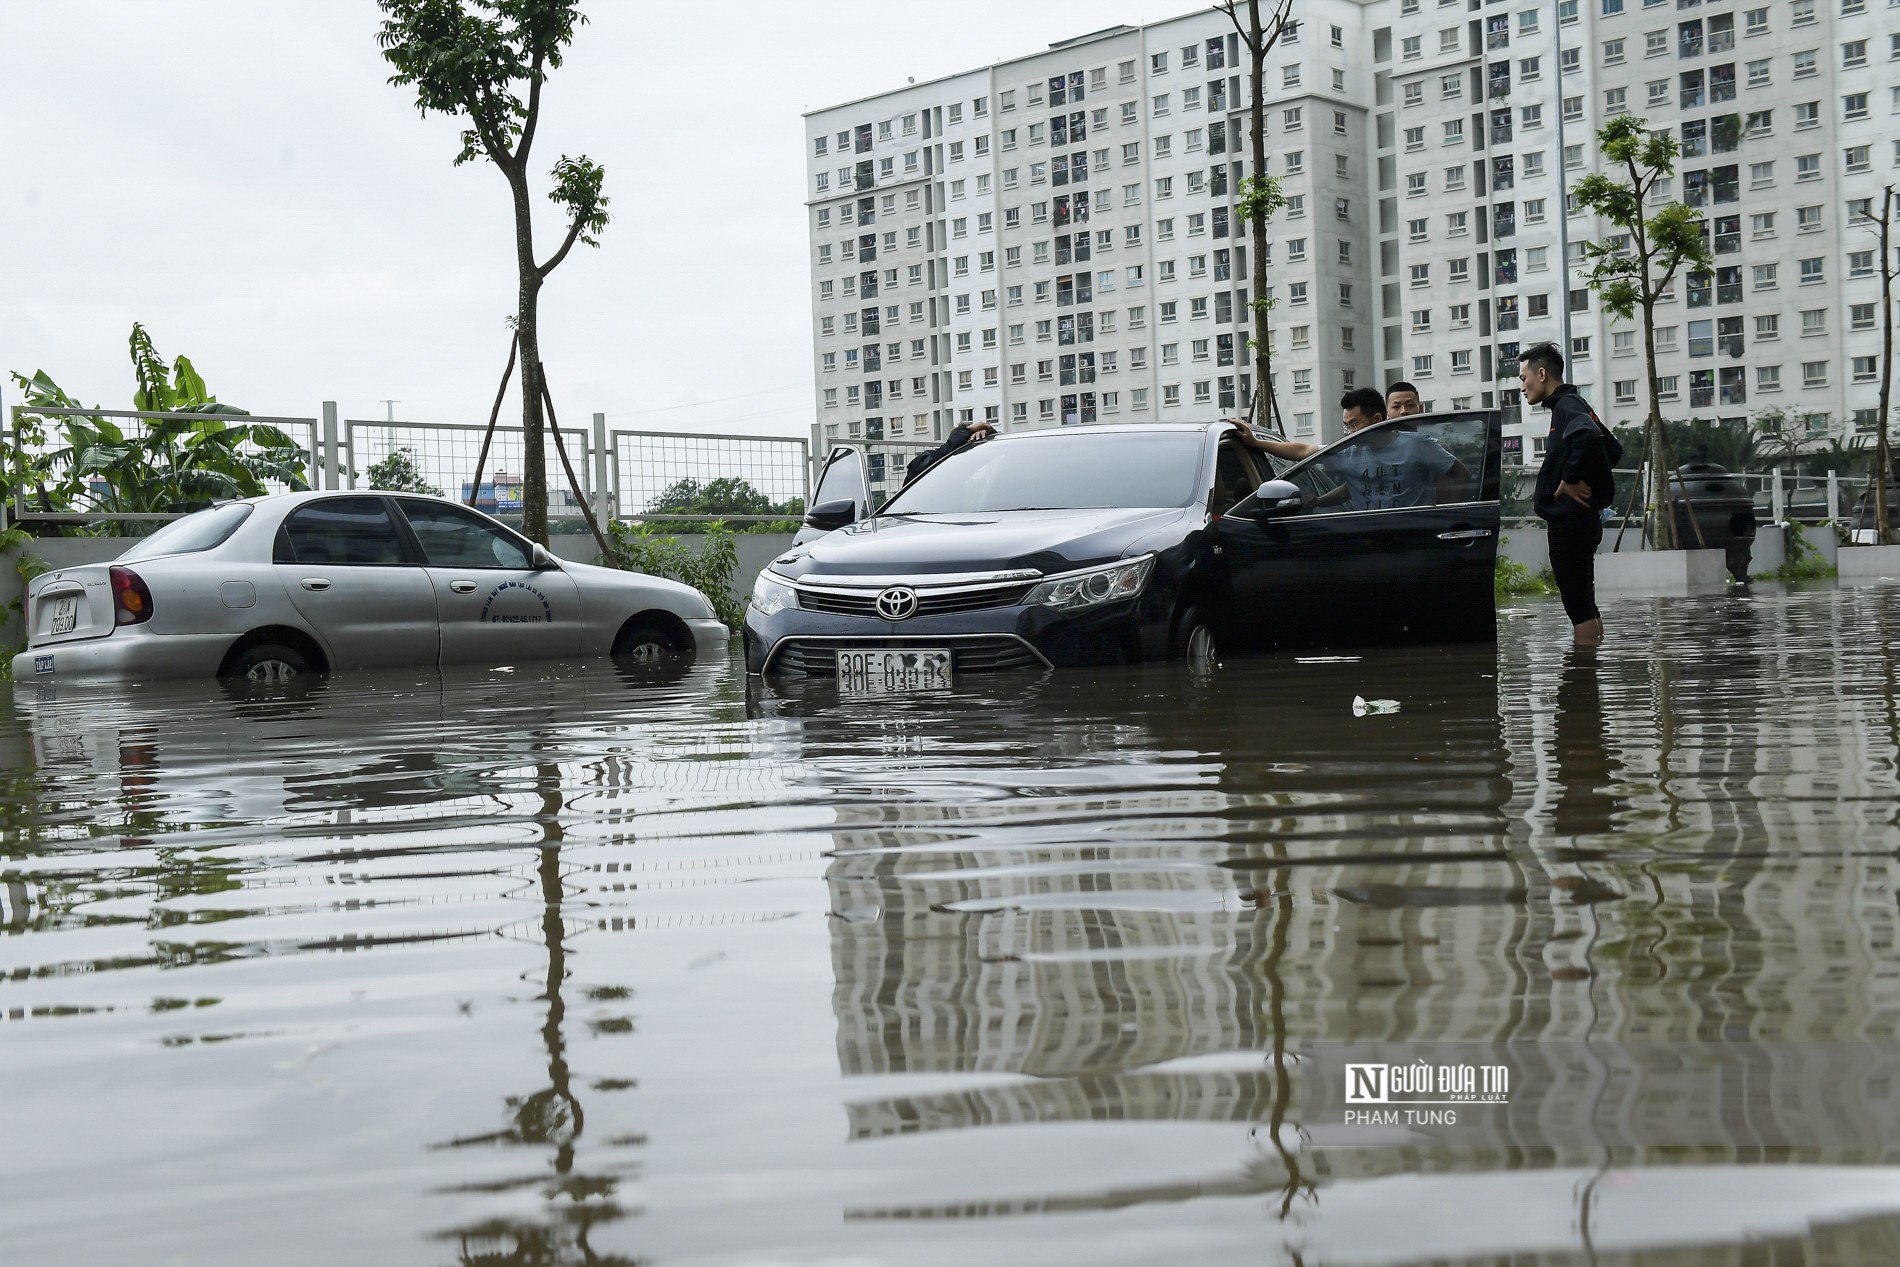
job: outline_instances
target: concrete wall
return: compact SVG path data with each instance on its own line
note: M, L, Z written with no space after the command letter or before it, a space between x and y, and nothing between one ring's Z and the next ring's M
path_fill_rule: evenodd
M1870 584L1900 580L1900 545L1882 546L1855 546L1838 551L1838 567L1841 582L1847 584Z
M1537 573L1549 567L1546 532L1541 526L1505 527L1499 553ZM1781 524L1763 524L1758 527L1751 553L1749 572L1756 576L1780 569L1787 559L1787 532ZM1807 543L1818 550L1829 566L1839 566L1838 559L1842 553L1835 533L1828 527L1803 526ZM1620 552L1615 549L1618 524L1609 524L1606 528L1599 555L1648 553L1635 523L1624 535ZM1633 577L1650 575L1639 568L1619 574ZM1670 579L1666 593L1676 592L1678 580ZM1890 575L1895 564L1885 564ZM1677 571L1664 569L1673 578Z
M732 582L733 595L742 600L749 597L756 577L771 561L788 550L794 539L791 534L737 533L735 537L738 563ZM599 551L591 535L564 536L554 538L551 550L558 558L587 563L599 562ZM703 534L679 535L681 543L697 553L703 550L706 539Z

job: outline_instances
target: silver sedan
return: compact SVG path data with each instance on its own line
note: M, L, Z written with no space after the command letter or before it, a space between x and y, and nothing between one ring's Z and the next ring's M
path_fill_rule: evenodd
M501 665L522 661L608 655L658 663L724 656L730 635L703 594L674 581L561 560L489 517L448 500L405 494L331 492L282 494L222 504L177 520L134 544L112 563L63 568L34 579L27 592L28 649L13 659L14 680L212 678L280 681L325 671L435 665Z

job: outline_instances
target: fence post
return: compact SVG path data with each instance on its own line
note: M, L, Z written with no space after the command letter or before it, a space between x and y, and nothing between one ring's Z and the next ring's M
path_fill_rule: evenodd
M339 477L340 467L338 453L338 407L335 401L323 401L321 413L321 464L320 487L325 490L335 490L341 487Z
M1785 522L1786 516L1785 496L1782 469L1777 466L1773 472L1771 500L1773 522L1779 524Z
M1827 475L1827 491L1826 520L1838 522L1840 518L1839 501L1839 481L1838 472L1830 470Z
M594 449L594 489L596 518L604 526L613 520L613 497L611 492L610 477L612 465L605 415L597 412L592 415L592 441Z

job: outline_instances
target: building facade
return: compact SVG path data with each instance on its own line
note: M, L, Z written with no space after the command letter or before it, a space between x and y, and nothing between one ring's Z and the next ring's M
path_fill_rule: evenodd
M1879 348L1877 246L1864 221L1900 156L1900 36L1891 33L1900 0L1776 0L1771 4L1574 0L1532 5L1461 0L1312 0L1266 61L1267 156L1289 202L1272 220L1267 252L1276 396L1287 435L1324 442L1339 435L1338 396L1349 387L1412 380L1432 408L1505 407L1508 452L1534 461L1545 425L1518 408L1516 355L1533 341L1568 339L1573 377L1611 423L1637 423L1647 410L1639 325L1609 320L1581 277L1584 245L1614 232L1594 216L1565 214L1567 185L1599 164L1595 129L1626 110L1675 135L1684 148L1677 175L1657 192L1704 210L1717 268L1678 280L1657 321L1666 415L1726 420L1777 408L1800 434L1854 439L1874 430ZM1206 419L1241 412L1252 398L1250 245L1235 208L1249 153L1249 81L1243 47L1225 15L1209 10L1140 27L1114 26L1017 59L805 116L818 440L935 441L960 422L988 420L1007 430L1093 422Z

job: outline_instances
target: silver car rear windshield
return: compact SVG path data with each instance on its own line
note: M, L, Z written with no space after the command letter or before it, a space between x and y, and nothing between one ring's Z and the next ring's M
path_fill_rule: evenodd
M118 557L122 563L164 556L200 552L221 545L249 517L254 507L247 503L229 503L196 512L169 523L131 547Z
M1033 509L1182 508L1196 500L1202 463L1203 432L1185 429L1173 432L1092 433L1081 431L985 442L961 450L930 468L888 505L884 513L910 514L995 512Z

